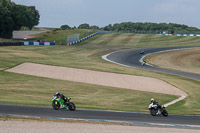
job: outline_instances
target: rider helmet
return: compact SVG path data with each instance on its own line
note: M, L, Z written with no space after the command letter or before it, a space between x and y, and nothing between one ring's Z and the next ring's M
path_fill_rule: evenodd
M61 95L60 92L56 92L56 95L59 96Z
M151 102L154 102L154 98L151 98Z

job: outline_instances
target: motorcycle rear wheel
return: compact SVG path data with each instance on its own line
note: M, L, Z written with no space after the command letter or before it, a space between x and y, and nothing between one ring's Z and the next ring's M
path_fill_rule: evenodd
M157 110L156 109L152 109L151 108L150 113L152 116L156 116L157 112Z

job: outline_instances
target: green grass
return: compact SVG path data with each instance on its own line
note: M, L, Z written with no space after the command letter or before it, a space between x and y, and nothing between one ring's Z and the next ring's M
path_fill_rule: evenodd
M200 74L200 48L197 48L193 49L186 49L169 51L158 53L152 54L144 58L144 60L145 60L150 64L164 68L171 69L188 72L192 73L196 73Z
M117 33L113 33L111 34L107 34L99 35L93 38L93 40L90 40L83 43L86 46L98 46L102 47L106 46L107 47L124 49L137 48L155 47L159 47L178 46L199 46L200 38L200 37L186 37L172 36L168 36L143 34L137 34L127 33L121 34ZM104 43L107 42L108 40L108 43Z
M54 42L55 40L56 44L66 44L66 40L67 36L75 34L79 34L78 33L80 34L80 38L84 37L90 34L95 33L93 31L85 29L77 29L61 30L53 31L53 29L48 29L51 31L47 32L38 34L32 39L39 40L43 40L51 42Z
M176 98L175 96L145 92L124 89L122 88L116 88L93 85L52 79L31 76L6 72L4 70L15 66L24 62L30 62L70 67L117 73L139 75L161 79L183 90L189 94L188 98L178 103L167 108L170 113L183 114L200 114L200 87L200 81L192 80L187 78L154 72L132 68L128 68L107 62L101 59L101 56L108 53L113 52L113 50L96 48L91 46L119 48L124 49L124 48L147 47L163 46L165 43L169 43L168 36L164 42L163 36L151 35L120 34L119 34L100 34L82 43L70 47L62 46L31 46L9 47L0 47L0 92L0 103L21 104L27 105L50 106L52 95L57 91L61 91L66 95L72 97L72 100L76 103L78 108L100 109L146 112L148 107L149 99L153 97L162 104L170 101ZM155 41L151 40L153 42L147 42L146 46L141 40L151 36L157 38ZM178 46L181 39L174 38L172 46ZM179 45L187 45L187 41L185 43ZM188 37L186 40L192 41ZM195 42L195 46L199 43ZM153 45L154 42L157 45ZM161 38L159 42L159 37Z
M60 91L66 95L72 97L72 101L76 104L78 108L100 109L107 110L113 110L134 111L139 111L143 112L147 111L147 107L146 103L149 103L149 97L155 94L153 93L144 92L128 90L120 88L116 88L92 85L81 83L72 82L45 78L31 76L27 76L18 74L3 72L1 71L0 81L1 85L0 90L1 90L0 99L0 103L15 104L31 105L44 106L51 106L51 97L56 91ZM176 97L173 96L158 94L157 98L162 102L168 102Z
M8 39L0 38L0 42L16 42L17 40Z

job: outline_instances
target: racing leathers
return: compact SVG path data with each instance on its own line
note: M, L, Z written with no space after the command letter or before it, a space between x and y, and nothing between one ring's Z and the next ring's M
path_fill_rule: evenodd
M162 113L161 112L161 110L160 112L161 107L158 103L157 101L154 101L150 103L148 108L149 108L150 111L152 108L156 108L158 110L157 115Z
M64 104L68 103L67 102L67 97L60 93L57 93L53 96L55 96L59 99L60 99L64 100Z

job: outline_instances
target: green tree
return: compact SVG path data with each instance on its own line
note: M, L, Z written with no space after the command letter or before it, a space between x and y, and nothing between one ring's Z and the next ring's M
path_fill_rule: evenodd
M60 28L64 30L67 29L71 29L71 27L70 26L66 24L67 25L62 25Z
M91 28L89 29L96 29L94 30L99 29L99 27L95 25L93 25L89 27Z
M12 0L1 0L0 3L0 37L5 38L11 38L13 30L19 30L23 25L23 27L27 27L30 29L32 29L32 27L39 24L39 20L40 16L38 11L36 10L34 6L31 6L17 5L13 2L10 1Z
M29 17L28 22L25 26L27 26L30 30L35 26L39 24L39 22L40 16L38 10L36 10L35 6L31 6L27 7L26 13L29 14L26 16L29 16L28 19Z
M144 22L146 23L139 22L135 23L129 22L124 22L119 24L117 23L112 26L110 23L109 25L104 27L103 29L109 31L126 32L133 32L137 33L154 34L163 33L161 32L165 31L170 34L183 33L200 33L200 29L193 27L189 27L186 25L184 25L172 23L166 24L168 23L156 23Z
M103 29L106 31L113 31L113 27L110 23L109 25L104 27Z
M39 24L39 20L40 16L39 13L35 8L35 6L28 6L30 7L26 6L21 6L22 9L25 9L19 13L22 15L20 17L22 20L21 24L22 22L23 26L27 27L31 30L34 26Z
M77 27L80 29L90 29L90 25L86 23L82 24Z
M12 6L12 2L11 4L10 0L2 0L0 4L0 37L5 38L10 38L12 37L12 33L14 25L14 23L12 19L12 11L11 13Z

